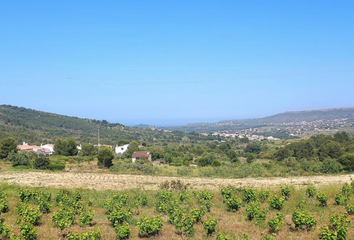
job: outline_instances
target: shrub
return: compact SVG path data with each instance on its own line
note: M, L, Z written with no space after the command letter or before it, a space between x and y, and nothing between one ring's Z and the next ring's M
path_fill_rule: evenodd
M226 202L224 201L232 197L232 193L233 187L229 186L225 188L221 188L221 194L223 198L224 202Z
M249 220L253 220L255 217L258 220L264 220L266 216L267 212L267 209L260 210L260 202L251 202L246 209L246 213Z
M212 218L209 215L207 221L205 221L203 222L204 228L207 232L207 235L212 235L215 231L215 229L217 224L217 220Z
M28 189L21 189L19 193L19 196L22 202L27 202L31 199L32 195L32 192Z
M39 208L35 209L23 203L19 203L16 207L17 207L18 214L20 215L25 222L30 223L36 225L38 225L40 219L42 215L42 214L39 210Z
M65 164L57 163L55 164L50 164L48 168L49 169L53 171L61 171L65 169Z
M28 240L32 240L36 239L38 232L31 223L23 223L22 225L21 223L19 227L21 235L24 239Z
M134 206L138 207L139 206L146 206L147 204L147 196L140 194L139 194L135 196L135 199Z
M309 197L314 197L316 194L316 189L313 185L309 185L307 189L306 190L306 195Z
M324 207L328 205L327 204L328 196L323 193L320 192L317 196L317 200L321 203L319 204Z
M80 234L76 233L68 233L67 238L69 240L100 240L101 238L101 233L100 229L96 229L89 232L84 232Z
M210 211L210 206L211 208L213 195L210 191L206 190L202 190L200 191L195 191L194 193L196 196L200 205L205 206L208 212Z
M291 192L291 190L289 186L287 184L286 186L282 187L281 192L282 196L286 197L284 198L288 200L290 196Z
M227 207L227 211L236 211L242 206L242 202L241 199L234 197L227 199L225 201Z
M123 208L119 209L115 209L112 211L108 213L108 219L112 224L113 226L117 224L121 224L128 220L130 217L132 213L130 209L128 208Z
M227 237L224 233L218 233L216 237L216 240L231 240L232 238Z
M272 195L274 196L270 199L269 200L270 208L273 209L280 210L284 207L283 206L285 199L283 197L279 197L276 195Z
M116 224L115 226L115 230L117 238L118 239L128 239L130 236L131 231L128 223L125 223L121 225L120 224Z
M81 213L78 219L78 222L81 227L88 226L86 225L90 225L92 224L93 216L94 218L94 213L91 209L88 213Z
M284 223L284 214L278 212L276 217L273 217L268 223L269 226L273 232L278 232L281 227Z
M344 191L340 191L339 193L335 195L335 202L339 205L344 205L342 206L346 205L346 203L350 198L350 196L349 196L344 193L342 192Z
M149 237L158 235L162 229L162 227L163 225L161 216L151 217L152 218L147 218L144 216L142 216L137 224L137 225L139 229L139 236L142 237Z
M73 223L75 219L75 213L71 210L66 208L62 208L57 212L53 213L52 218L52 220L57 227L61 230L63 230L66 228L70 228Z
M256 216L258 213L260 209L260 203L258 202L251 202L246 209L246 213L249 220L253 220Z
M10 227L5 224L0 220L0 238L2 239L6 239L8 236L11 230Z
M9 209L8 203L7 199L0 199L0 214L3 213L7 212Z
M311 229L317 222L317 221L313 215L309 215L309 213L305 211L299 210L295 210L294 214L293 212L292 221L294 222L296 230L297 229Z
M269 196L269 190L263 190L263 188L260 192L259 196L259 200L262 202L265 202L266 198L267 200Z
M244 201L248 203L248 202L256 200L256 192L255 190L246 188L245 190L244 188Z
M42 154L41 154L39 155L35 158L35 159L33 163L33 168L38 169L44 170L49 168L50 162L49 158Z
M342 240L346 239L346 237L348 230L350 222L350 220L347 216L346 214L333 214L330 218L330 222L334 230L336 231L337 235L337 239Z
M332 231L327 227L329 226L324 226L326 227L322 227L318 230L320 230L319 239L326 240L335 240L339 239L337 237L337 233L338 232Z
M354 204L350 205L347 205L346 208L347 212L349 215L353 215L354 213Z

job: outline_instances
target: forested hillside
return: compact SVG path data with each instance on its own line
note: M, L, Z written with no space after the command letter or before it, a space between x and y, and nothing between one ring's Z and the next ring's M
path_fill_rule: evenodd
M11 137L15 138L19 143L23 141L30 143L42 143L53 142L57 138L61 138L74 137L78 142L93 143L97 143L97 135L99 125L100 127L100 144L116 144L119 139L129 140L141 140L149 142L158 141L181 141L183 137L188 135L190 138L197 137L199 135L177 132L169 133L125 126L117 123L110 123L105 120L82 119L77 117L72 117L44 112L25 108L7 105L0 105L0 138Z

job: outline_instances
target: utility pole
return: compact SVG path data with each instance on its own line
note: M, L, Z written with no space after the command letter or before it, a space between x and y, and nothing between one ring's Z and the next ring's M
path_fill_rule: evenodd
M99 140L100 136L100 126L102 125L98 124L97 129L98 127L98 132L97 136L98 140L98 148L100 148L100 138Z

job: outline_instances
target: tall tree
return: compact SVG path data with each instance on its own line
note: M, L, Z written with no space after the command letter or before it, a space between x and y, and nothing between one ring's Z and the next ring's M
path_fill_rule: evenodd
M5 158L10 154L8 153L13 152L11 151L17 152L17 143L13 138L9 137L7 138L5 138L0 141L0 158Z
M107 167L108 168L112 166L112 161L114 157L114 155L110 148L108 147L101 147L98 152L98 157L97 155L98 160L98 164L101 166Z
M77 155L78 153L77 145L76 141L72 138L69 138L65 140L63 140L60 138L55 141L55 145L54 150L56 155L73 156Z

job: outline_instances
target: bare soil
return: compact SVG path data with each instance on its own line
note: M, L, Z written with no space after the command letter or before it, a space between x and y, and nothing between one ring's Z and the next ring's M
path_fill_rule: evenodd
M159 184L165 181L180 180L185 184L189 184L192 189L217 189L223 186L231 185L237 187L242 187L265 188L273 186L286 185L291 185L299 187L305 185L312 184L318 186L348 183L354 178L354 174L340 175L316 176L307 176L282 178L278 177L270 178L249 178L231 179L209 178L195 178L173 177L152 176L140 175L131 175L104 173L90 173L56 172L16 171L2 171L0 174L0 182L24 186L37 187L72 188L77 188L101 190L115 190L134 189L141 188L145 190L154 190L158 189Z

